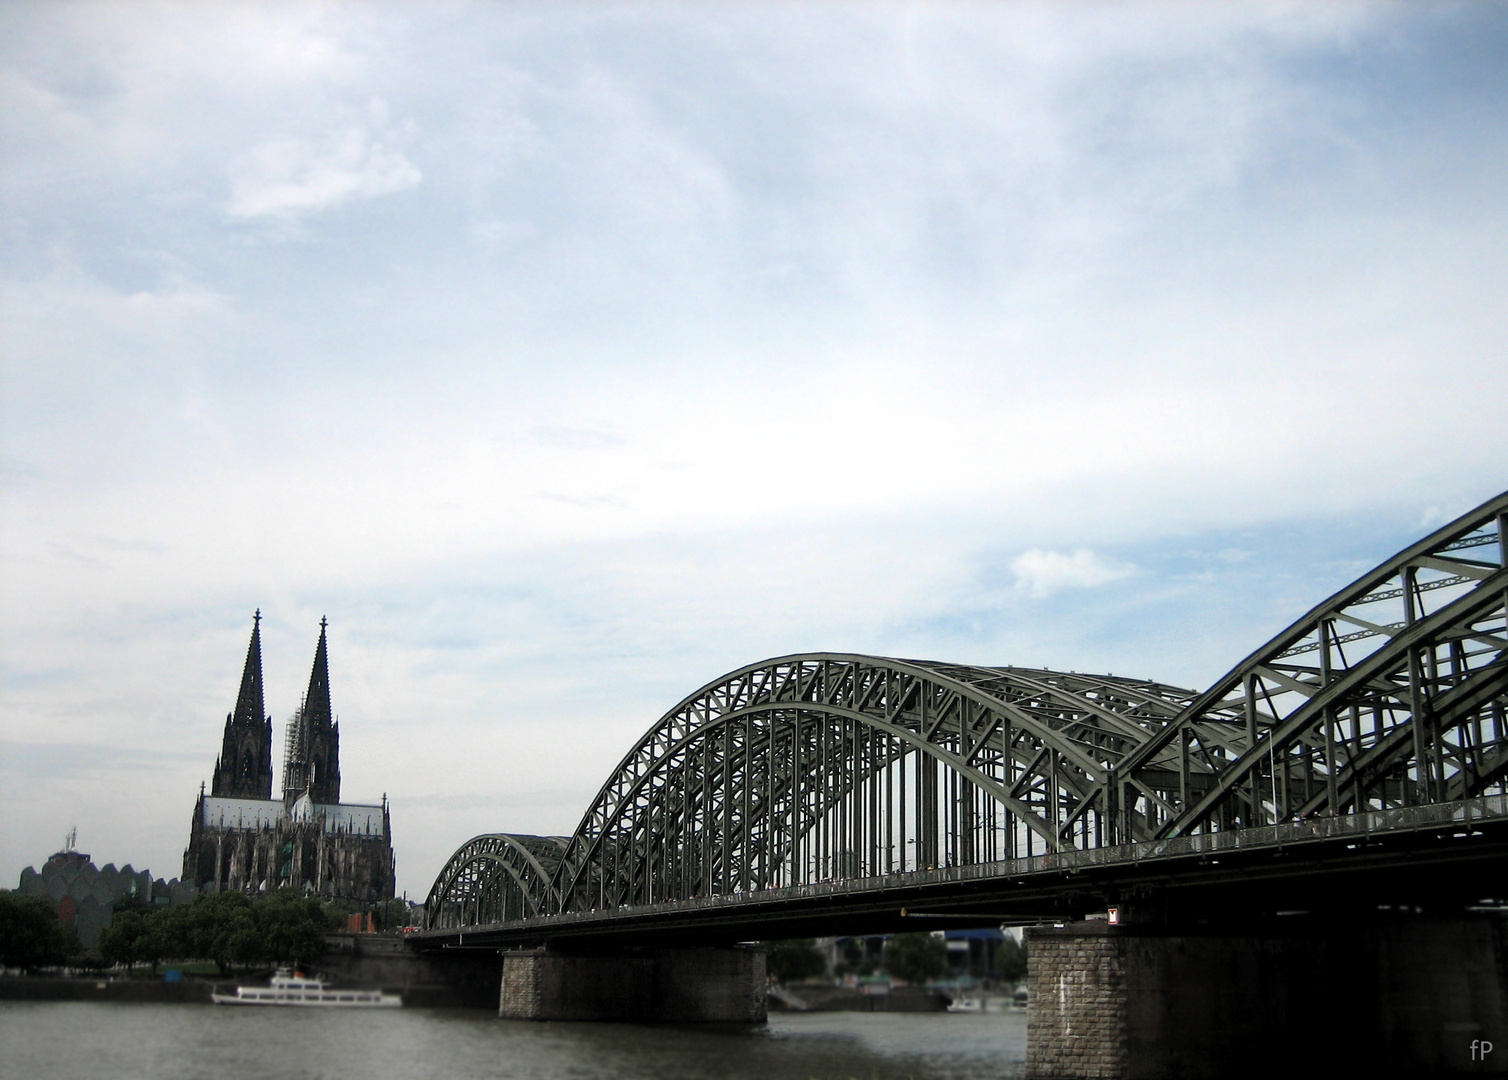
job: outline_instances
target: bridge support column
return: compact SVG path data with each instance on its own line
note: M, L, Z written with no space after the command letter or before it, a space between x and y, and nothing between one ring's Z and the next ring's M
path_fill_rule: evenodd
M341 932L326 935L326 952L319 962L320 971L334 980L335 986L368 986L401 992L405 1006L492 1008L497 1000L499 975L496 952L485 950L450 950L420 953L402 938Z
M753 948L649 949L606 955L587 955L543 949L504 953L498 1015L511 1019L676 1022L764 1023L766 1019L766 972L764 952Z
M1028 1078L1158 1078L1162 1080L1321 1074L1384 1076L1508 1075L1508 924L1501 918L1412 916L1357 924L1286 917L1249 928L1081 923L1029 929Z

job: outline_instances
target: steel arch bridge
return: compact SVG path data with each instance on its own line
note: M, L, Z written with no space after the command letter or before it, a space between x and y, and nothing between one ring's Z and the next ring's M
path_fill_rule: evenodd
M1156 859L1302 836L1337 836L1508 814L1508 492L1409 547L1312 609L1202 692L1136 679L1009 667L980 667L837 653L786 656L743 667L697 690L662 717L623 758L569 838L487 834L463 844L442 870L426 901L426 928L441 934L686 908L948 879L961 882L1037 869Z

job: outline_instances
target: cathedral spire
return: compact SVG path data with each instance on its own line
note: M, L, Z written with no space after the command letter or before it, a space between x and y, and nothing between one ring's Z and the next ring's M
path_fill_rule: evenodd
M267 799L271 794L271 718L265 714L258 608L254 616L254 623L234 711L226 719L221 755L216 764L212 790L214 796Z
M294 745L297 758L293 768L285 771L285 798L295 798L305 789L315 804L338 804L340 799L339 744L338 726L334 721L331 703L327 645L327 619L322 617L318 643L308 686L301 709L295 719L298 740Z
M254 613L254 626L244 667L233 719L238 725L247 725L261 721L265 715L260 636L259 632L260 609Z
M310 731L329 727L333 721L330 692L326 635L327 619L322 617L320 624L320 634L310 678L304 701L304 714Z

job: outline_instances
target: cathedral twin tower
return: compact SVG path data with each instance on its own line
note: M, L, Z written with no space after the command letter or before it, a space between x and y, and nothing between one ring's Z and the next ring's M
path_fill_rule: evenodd
M285 734L283 799L290 803L306 791L317 805L340 803L339 732L331 709L326 634L327 620L323 619L308 687L301 706L289 722ZM272 717L265 715L258 611L254 617L254 625L234 713L227 715L222 750L215 769L211 792L213 796L269 800L272 793Z
M365 901L391 899L394 893L394 871L386 797L379 806L340 803L339 730L331 706L325 619L321 629L307 691L285 730L281 800L272 799L273 762L271 717L264 710L259 611L256 615L235 709L226 719L221 750L208 794L201 788L184 857L183 879L211 891L230 889L252 892L291 887L313 894Z

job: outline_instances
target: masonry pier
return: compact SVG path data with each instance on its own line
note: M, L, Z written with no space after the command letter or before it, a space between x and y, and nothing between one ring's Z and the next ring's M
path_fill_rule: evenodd
M649 948L590 954L540 948L503 953L499 1015L510 1019L669 1022L706 1022L760 1024L766 1021L766 968L764 951L750 948Z
M326 935L326 952L317 965L321 973L334 980L337 986L378 987L401 994L406 1006L492 1008L497 1000L500 973L496 949L454 949L419 953L404 939L390 936L339 932Z
M1428 916L1383 913L1361 922L1293 916L1244 925L1074 923L1029 928L1028 1078L1154 1078L1158 1080L1339 1074L1383 1076L1508 1075L1508 921L1487 915Z

